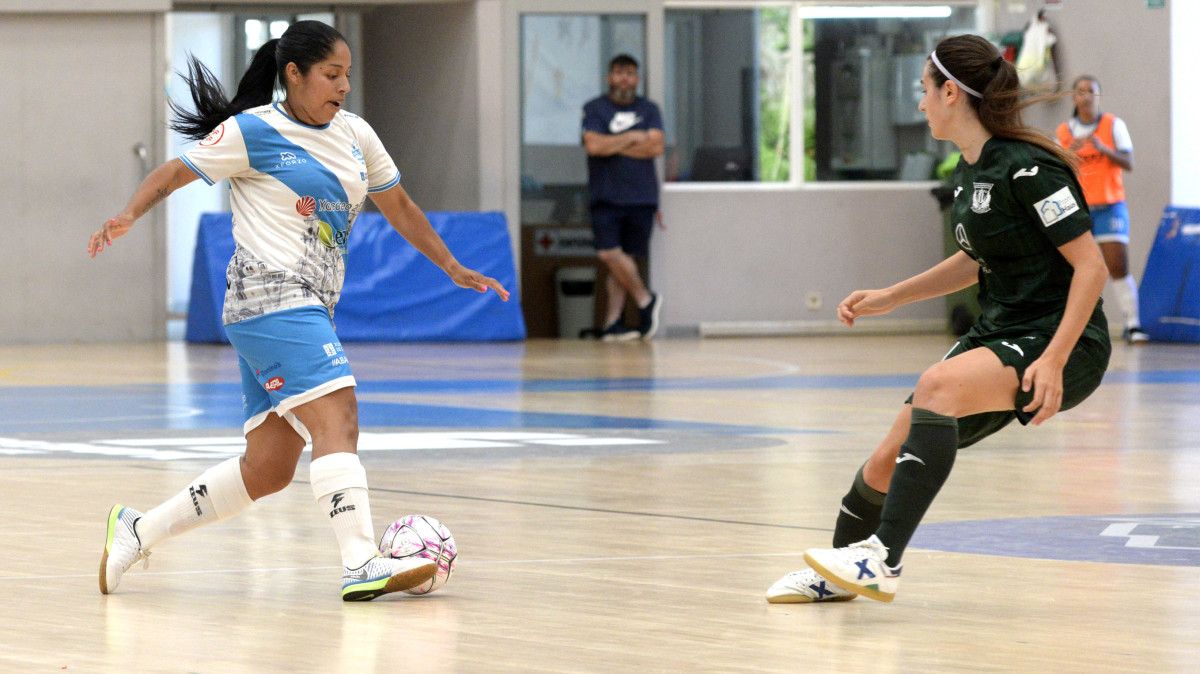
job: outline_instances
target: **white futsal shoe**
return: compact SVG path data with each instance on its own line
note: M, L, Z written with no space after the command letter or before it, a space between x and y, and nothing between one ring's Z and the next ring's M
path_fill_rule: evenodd
M108 519L105 545L99 568L99 587L102 594L110 594L117 588L123 574L127 571L139 560L144 560L144 568L148 567L149 552L143 551L134 527L135 523L142 513L117 504L110 509Z
M385 594L414 588L424 583L434 576L437 570L437 564L432 560L421 558L395 559L377 556L356 569L344 568L342 590L342 600L347 601L368 601Z
M888 548L873 534L869 539L852 544L848 547L827 549L810 549L805 552L804 559L817 573L843 589L882 602L891 602L894 598L902 567L890 568L885 564Z
M777 581L767 590L766 596L768 603L811 603L848 601L854 599L857 595L829 582L812 569L803 569L788 573Z

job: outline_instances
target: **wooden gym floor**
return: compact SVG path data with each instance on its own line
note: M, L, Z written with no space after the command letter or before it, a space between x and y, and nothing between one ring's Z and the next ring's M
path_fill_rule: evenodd
M984 671L1195 672L1200 657L1200 348L1176 345L1116 346L1108 379L1089 401L1038 429L1014 426L963 452L906 558L905 576L894 604L768 605L763 591L783 573L803 566L803 548L828 544L838 504L858 466L885 431L920 371L945 353L949 337L929 336L657 341L649 345L543 341L497 345L346 345L359 385L363 460L369 472L376 532L408 512L433 515L450 526L462 551L455 575L440 593L347 606L338 599L339 560L332 534L314 504L304 458L293 487L259 502L239 517L156 546L148 571L135 566L113 596L98 594L96 573L108 507L116 501L145 510L168 497L207 467L240 451L240 397L234 357L229 348L163 344L0 348L0 541L0 671L169 672L621 671L924 672Z

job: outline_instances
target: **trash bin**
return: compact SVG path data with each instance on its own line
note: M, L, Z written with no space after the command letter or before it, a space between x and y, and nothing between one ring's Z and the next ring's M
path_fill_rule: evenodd
M587 266L569 266L560 268L555 271L555 280L558 320L558 330L560 338L580 338L584 331L593 328L595 305L597 271L595 267Z
M978 286L973 285L961 290L957 291L946 296L947 309L950 328L954 335L961 336L967 332L981 313L978 301ZM954 196L954 188L948 184L943 184L931 189L931 193L937 200L943 216L944 255L948 257L959 251L955 235L955 227L951 220L952 207Z

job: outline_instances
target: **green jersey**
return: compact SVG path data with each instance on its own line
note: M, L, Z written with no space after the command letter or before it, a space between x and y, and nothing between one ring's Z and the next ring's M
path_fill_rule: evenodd
M1090 231L1092 222L1078 181L1070 168L1046 150L1025 142L993 137L986 142L975 165L961 159L951 178L954 191L952 214L957 246L979 263L979 301L982 312L974 330L980 334L1003 334L1036 331L1053 333L1063 316L1074 269L1056 248ZM1107 332L1107 324L1098 302L1088 324Z

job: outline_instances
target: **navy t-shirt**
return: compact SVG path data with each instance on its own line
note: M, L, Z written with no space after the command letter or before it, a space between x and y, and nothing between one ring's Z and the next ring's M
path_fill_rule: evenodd
M658 205L658 183L653 159L636 159L619 155L606 157L588 157L590 199L593 204L603 202L618 205ZM586 102L583 111L582 131L613 135L632 130L663 129L661 113L657 105L639 96L630 105L618 105L605 95Z

